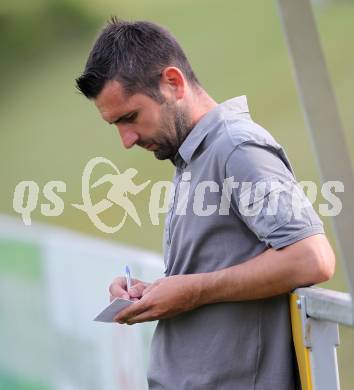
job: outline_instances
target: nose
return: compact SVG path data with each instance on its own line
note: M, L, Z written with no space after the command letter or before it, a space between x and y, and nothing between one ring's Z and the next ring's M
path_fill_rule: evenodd
M138 141L139 137L137 133L124 127L120 126L118 129L124 147L128 149L134 146L137 141Z

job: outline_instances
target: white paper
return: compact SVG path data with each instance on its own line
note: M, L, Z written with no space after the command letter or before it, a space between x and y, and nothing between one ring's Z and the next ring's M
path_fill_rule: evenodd
M117 298L111 302L105 309L94 318L94 321L105 322L114 322L114 319L121 310L133 303L133 301L125 299L119 298Z

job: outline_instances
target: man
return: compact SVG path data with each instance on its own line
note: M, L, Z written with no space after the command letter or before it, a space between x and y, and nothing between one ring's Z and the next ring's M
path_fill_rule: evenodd
M174 197L165 223L164 242L165 277L150 284L136 280L132 288L127 292L124 278L117 277L110 286L111 296L139 299L118 315L117 322L129 324L159 319L152 343L148 380L150 389L228 389L288 390L295 388L294 367L287 293L296 287L309 285L327 280L333 275L335 260L333 252L324 234L322 223L311 206L293 208L296 183L290 164L281 147L267 131L251 120L245 97L238 97L218 105L200 85L179 45L169 32L149 22L126 22L112 19L100 34L91 51L83 75L77 79L78 88L87 97L93 100L104 120L117 126L124 146L128 148L138 145L154 153L159 160L170 159L176 167ZM273 205L277 205L275 213L269 213L264 205ZM234 179L225 187L227 178Z

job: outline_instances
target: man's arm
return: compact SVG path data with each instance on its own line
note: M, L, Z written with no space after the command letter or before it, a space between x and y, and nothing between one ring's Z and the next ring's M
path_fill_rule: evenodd
M201 301L207 303L246 300L265 298L286 293L298 287L310 285L326 281L333 276L335 267L335 257L331 247L323 233L309 237L279 250L269 249L252 259L241 264L207 274L201 278Z
M232 302L266 298L289 292L295 288L323 282L332 277L335 267L335 257L331 247L324 234L318 234L304 239L279 250L269 249L257 256L243 263L213 272L188 275L177 275L161 279L153 283L144 290L140 300L120 313L117 318L117 322L130 324L172 317L186 311L192 310L203 305L219 302Z

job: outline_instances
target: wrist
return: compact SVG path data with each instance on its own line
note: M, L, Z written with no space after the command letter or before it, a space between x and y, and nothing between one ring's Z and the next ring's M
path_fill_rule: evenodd
M222 271L216 271L212 272L196 274L196 285L198 297L198 306L202 306L202 305L214 303L222 301L221 290L221 285Z

